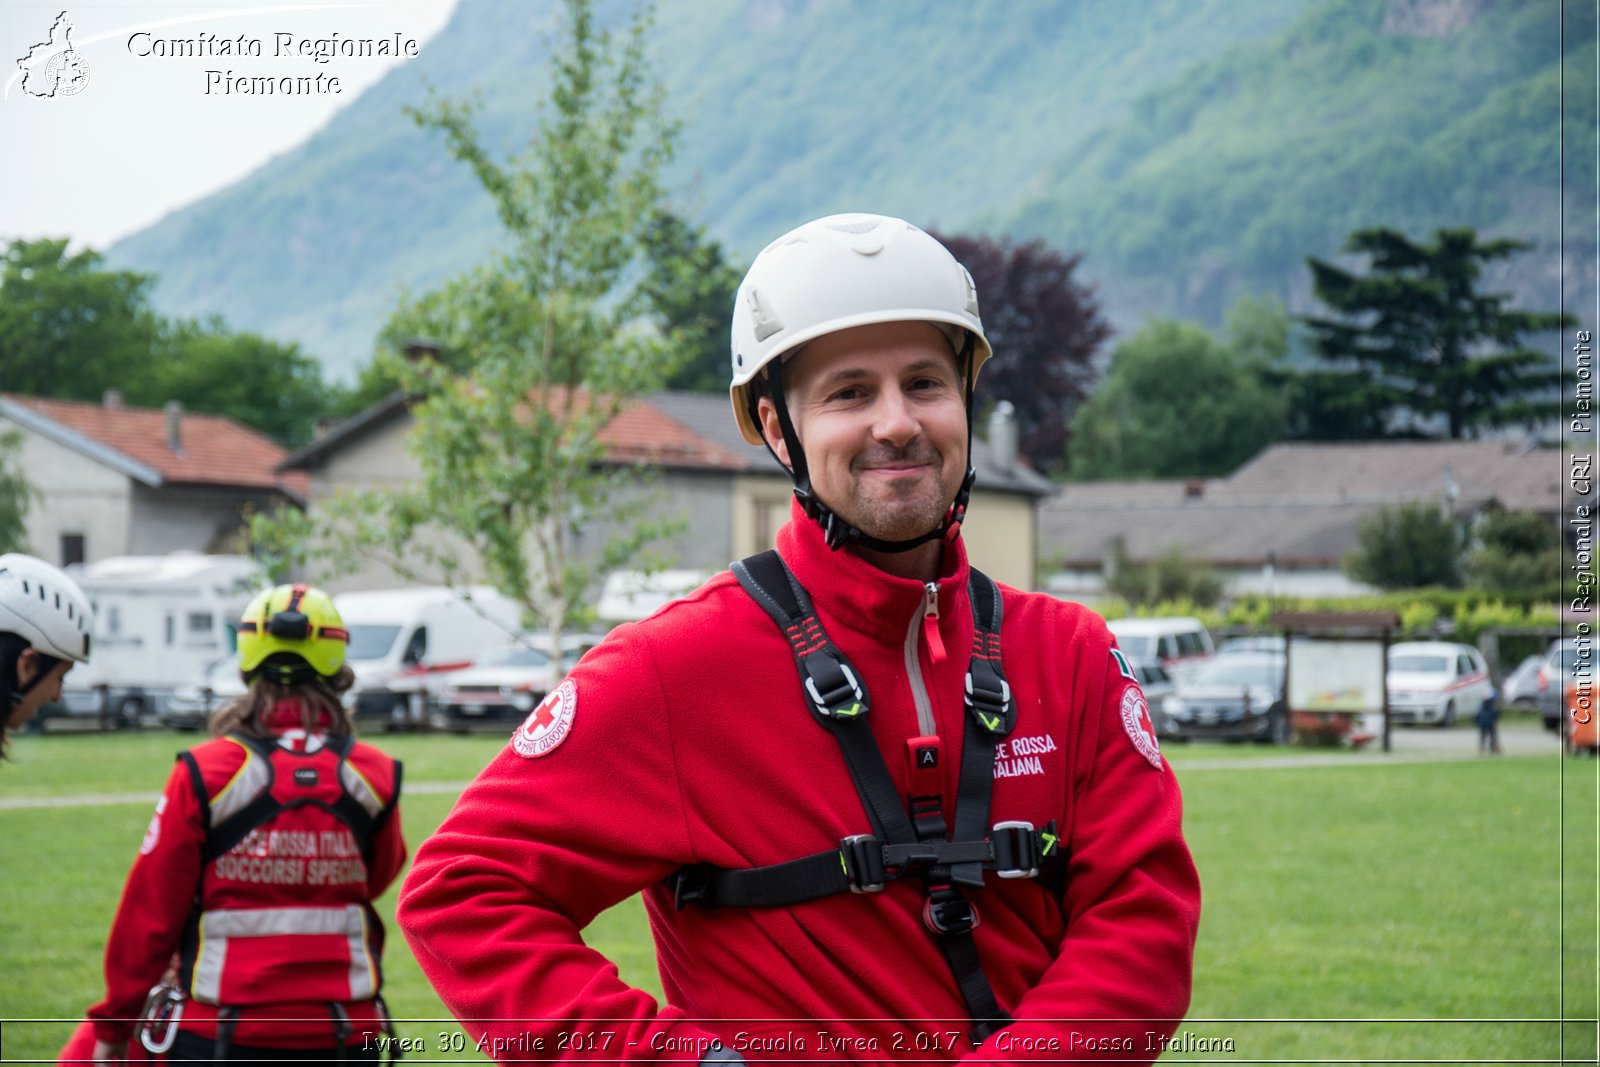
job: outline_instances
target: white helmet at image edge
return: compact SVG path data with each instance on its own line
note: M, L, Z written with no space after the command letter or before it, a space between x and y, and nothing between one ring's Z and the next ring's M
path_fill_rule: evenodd
M91 606L77 583L58 568L28 555L13 553L0 556L0 632L20 635L37 651L57 658L82 663L88 661L93 619Z
M749 409L749 384L768 363L820 336L858 326L899 321L924 321L944 329L958 352L969 334L973 342L971 378L992 353L980 320L976 290L969 273L938 240L902 219L872 214L840 214L808 222L773 241L757 255L738 289L731 325L731 401L742 436L753 445L764 441Z

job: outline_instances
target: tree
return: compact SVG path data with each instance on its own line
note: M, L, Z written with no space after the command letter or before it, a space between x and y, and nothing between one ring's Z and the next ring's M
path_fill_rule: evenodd
M726 394L730 378L729 320L742 274L726 261L720 244L676 215L661 211L644 234L650 269L641 290L664 330L675 353L676 368L666 380L670 388Z
M1165 556L1146 562L1133 561L1128 555L1124 544L1120 539L1112 546L1112 570L1106 582L1107 591L1137 606L1183 600L1202 606L1212 606L1221 595L1224 582L1220 575L1209 564L1188 558L1180 548L1174 547Z
M1430 586L1457 587L1461 585L1461 536L1455 522L1436 505L1427 503L1411 503L1381 510L1363 519L1358 534L1358 547L1347 556L1344 569L1351 578L1387 590Z
M663 523L631 522L643 507L617 504L613 493L630 474L602 471L599 432L632 397L659 382L669 352L658 334L641 326L644 303L635 280L643 275L646 230L660 205L659 172L669 155L676 129L662 117L660 93L647 84L644 48L649 12L636 12L620 44L596 25L591 0L566 0L565 39L554 43L552 87L526 149L502 162L485 149L468 105L435 97L409 113L420 127L443 135L453 155L468 166L493 202L505 231L507 250L397 310L390 336L417 331L437 341L440 358L390 362L385 369L413 399L410 447L422 470L419 481L402 489L344 494L315 517L256 521L256 539L280 554L275 563L305 557L326 568L359 558L377 558L408 578L424 563L459 585L469 568L456 546L471 548L489 580L558 638L598 572L619 565L662 531ZM572 553L573 529L599 516L626 529L589 565Z
M988 404L1008 399L1015 409L1020 450L1043 472L1064 473L1068 464L1069 426L1097 376L1092 360L1111 332L1099 309L1092 287L1074 279L1081 255L1064 256L1039 239L1024 243L975 236L934 234L971 273L979 296L981 318L996 358L982 370L982 396Z
M317 420L332 410L339 390L325 383L319 361L301 352L297 344L278 342L250 333L231 333L219 317L203 321L183 320L163 324L158 355L150 371L127 382L123 390L129 403L153 407L175 399L188 409L230 416L293 448L311 438Z
M1396 230L1377 228L1352 232L1344 249L1368 257L1370 272L1364 275L1309 257L1314 293L1335 315L1305 317L1313 346L1323 363L1297 393L1296 426L1300 436L1318 439L1424 435L1459 439L1485 429L1531 423L1557 414L1558 369L1543 353L1522 344L1521 335L1573 325L1576 320L1562 314L1512 310L1509 294L1478 292L1483 265L1512 257L1532 246L1512 239L1481 242L1472 228L1440 229L1433 243L1417 243Z
M132 380L148 367L161 327L147 304L152 275L102 269L103 256L89 249L68 256L64 239L14 240L0 256L0 381L6 390L24 394L97 401L105 388Z
M1529 597L1550 600L1559 599L1564 569L1561 537L1554 524L1532 511L1510 511L1496 507L1485 510L1474 526L1474 546L1467 558L1467 575L1472 586L1510 598Z
M1104 382L1081 407L1074 423L1072 475L1078 478L1151 478L1218 475L1229 472L1283 434L1285 401L1267 385L1259 356L1242 355L1198 325L1158 319L1117 347Z
M27 550L26 518L37 492L26 478L20 462L21 433L15 431L0 433L0 553Z

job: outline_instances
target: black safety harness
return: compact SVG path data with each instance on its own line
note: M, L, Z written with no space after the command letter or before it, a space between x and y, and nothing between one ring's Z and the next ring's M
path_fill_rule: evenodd
M375 817L341 787L335 800L315 799L284 800L280 787L278 759L284 758L275 742L237 732L227 735L259 757L271 772L257 794L238 811L214 823L200 764L191 752L179 753L203 807L206 837L200 853L205 864L215 862L281 813L309 804L328 811L350 830L363 857L370 863L373 835L380 823L391 817L399 798L402 766L396 761L394 784L388 805ZM146 1041L148 1051L165 1052L175 1036L198 945L201 902L197 891L187 922L181 961L182 983L173 995L160 986L152 990L144 1018L157 1020L151 1009L167 1014L160 1022L169 1027L169 1035L159 1050ZM219 1062L228 1060L241 1011L235 1006L219 1006L212 1058ZM343 1063L352 1025L341 1003L329 1002L328 1008L337 1049L334 1059ZM347 735L328 735L323 746L343 765L354 746L354 738ZM375 996L382 1030L392 1039L396 1036L393 1021L381 993ZM388 1043L391 1064L400 1058L399 1044L392 1040Z
M912 786L908 805L903 803L867 721L869 698L865 683L823 629L810 598L774 550L732 564L740 584L775 621L789 643L812 717L837 739L871 826L871 833L845 837L838 847L775 865L737 870L699 864L680 869L672 878L676 905L781 907L843 893L878 893L889 881L920 874L925 892L923 919L944 954L973 1022L969 1034L975 1046L1010 1021L983 971L973 934L980 916L964 892L984 888L986 871L1002 878L1037 878L1044 869L1062 866L1056 823L1037 829L1027 822L988 823L996 746L1016 725L1016 712L1000 661L1001 598L993 581L972 568L968 585L976 629L965 682L965 726L953 829L943 819L938 737L911 738Z

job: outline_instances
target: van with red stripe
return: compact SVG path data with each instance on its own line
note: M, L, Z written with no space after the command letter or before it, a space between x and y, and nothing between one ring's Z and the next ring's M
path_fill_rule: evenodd
M351 636L346 658L357 679L347 698L358 721L395 729L417 728L426 721L430 703L441 694L448 675L465 668L487 648L504 645L522 631L520 607L490 586L419 587L339 593L333 601Z

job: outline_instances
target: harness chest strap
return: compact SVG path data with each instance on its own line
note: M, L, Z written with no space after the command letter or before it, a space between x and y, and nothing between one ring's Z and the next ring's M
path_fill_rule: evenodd
M924 921L939 942L974 1023L970 1035L975 1045L1011 1020L996 1001L971 936L979 916L960 888L983 888L985 870L1003 877L1035 877L1046 862L1059 861L1059 843L1054 824L1037 830L1028 823L1007 822L988 827L995 747L1015 726L1016 715L1000 660L1001 600L995 583L973 568L968 584L976 631L963 694L967 712L953 832L944 840L942 819L913 819L908 814L866 720L870 702L865 684L823 629L808 596L774 550L735 563L732 569L743 587L772 617L788 640L813 718L837 739L873 831L844 839L837 848L772 866L737 870L698 865L678 871L674 881L676 905L773 907L794 904L844 892L875 892L891 879L918 873L925 881Z

